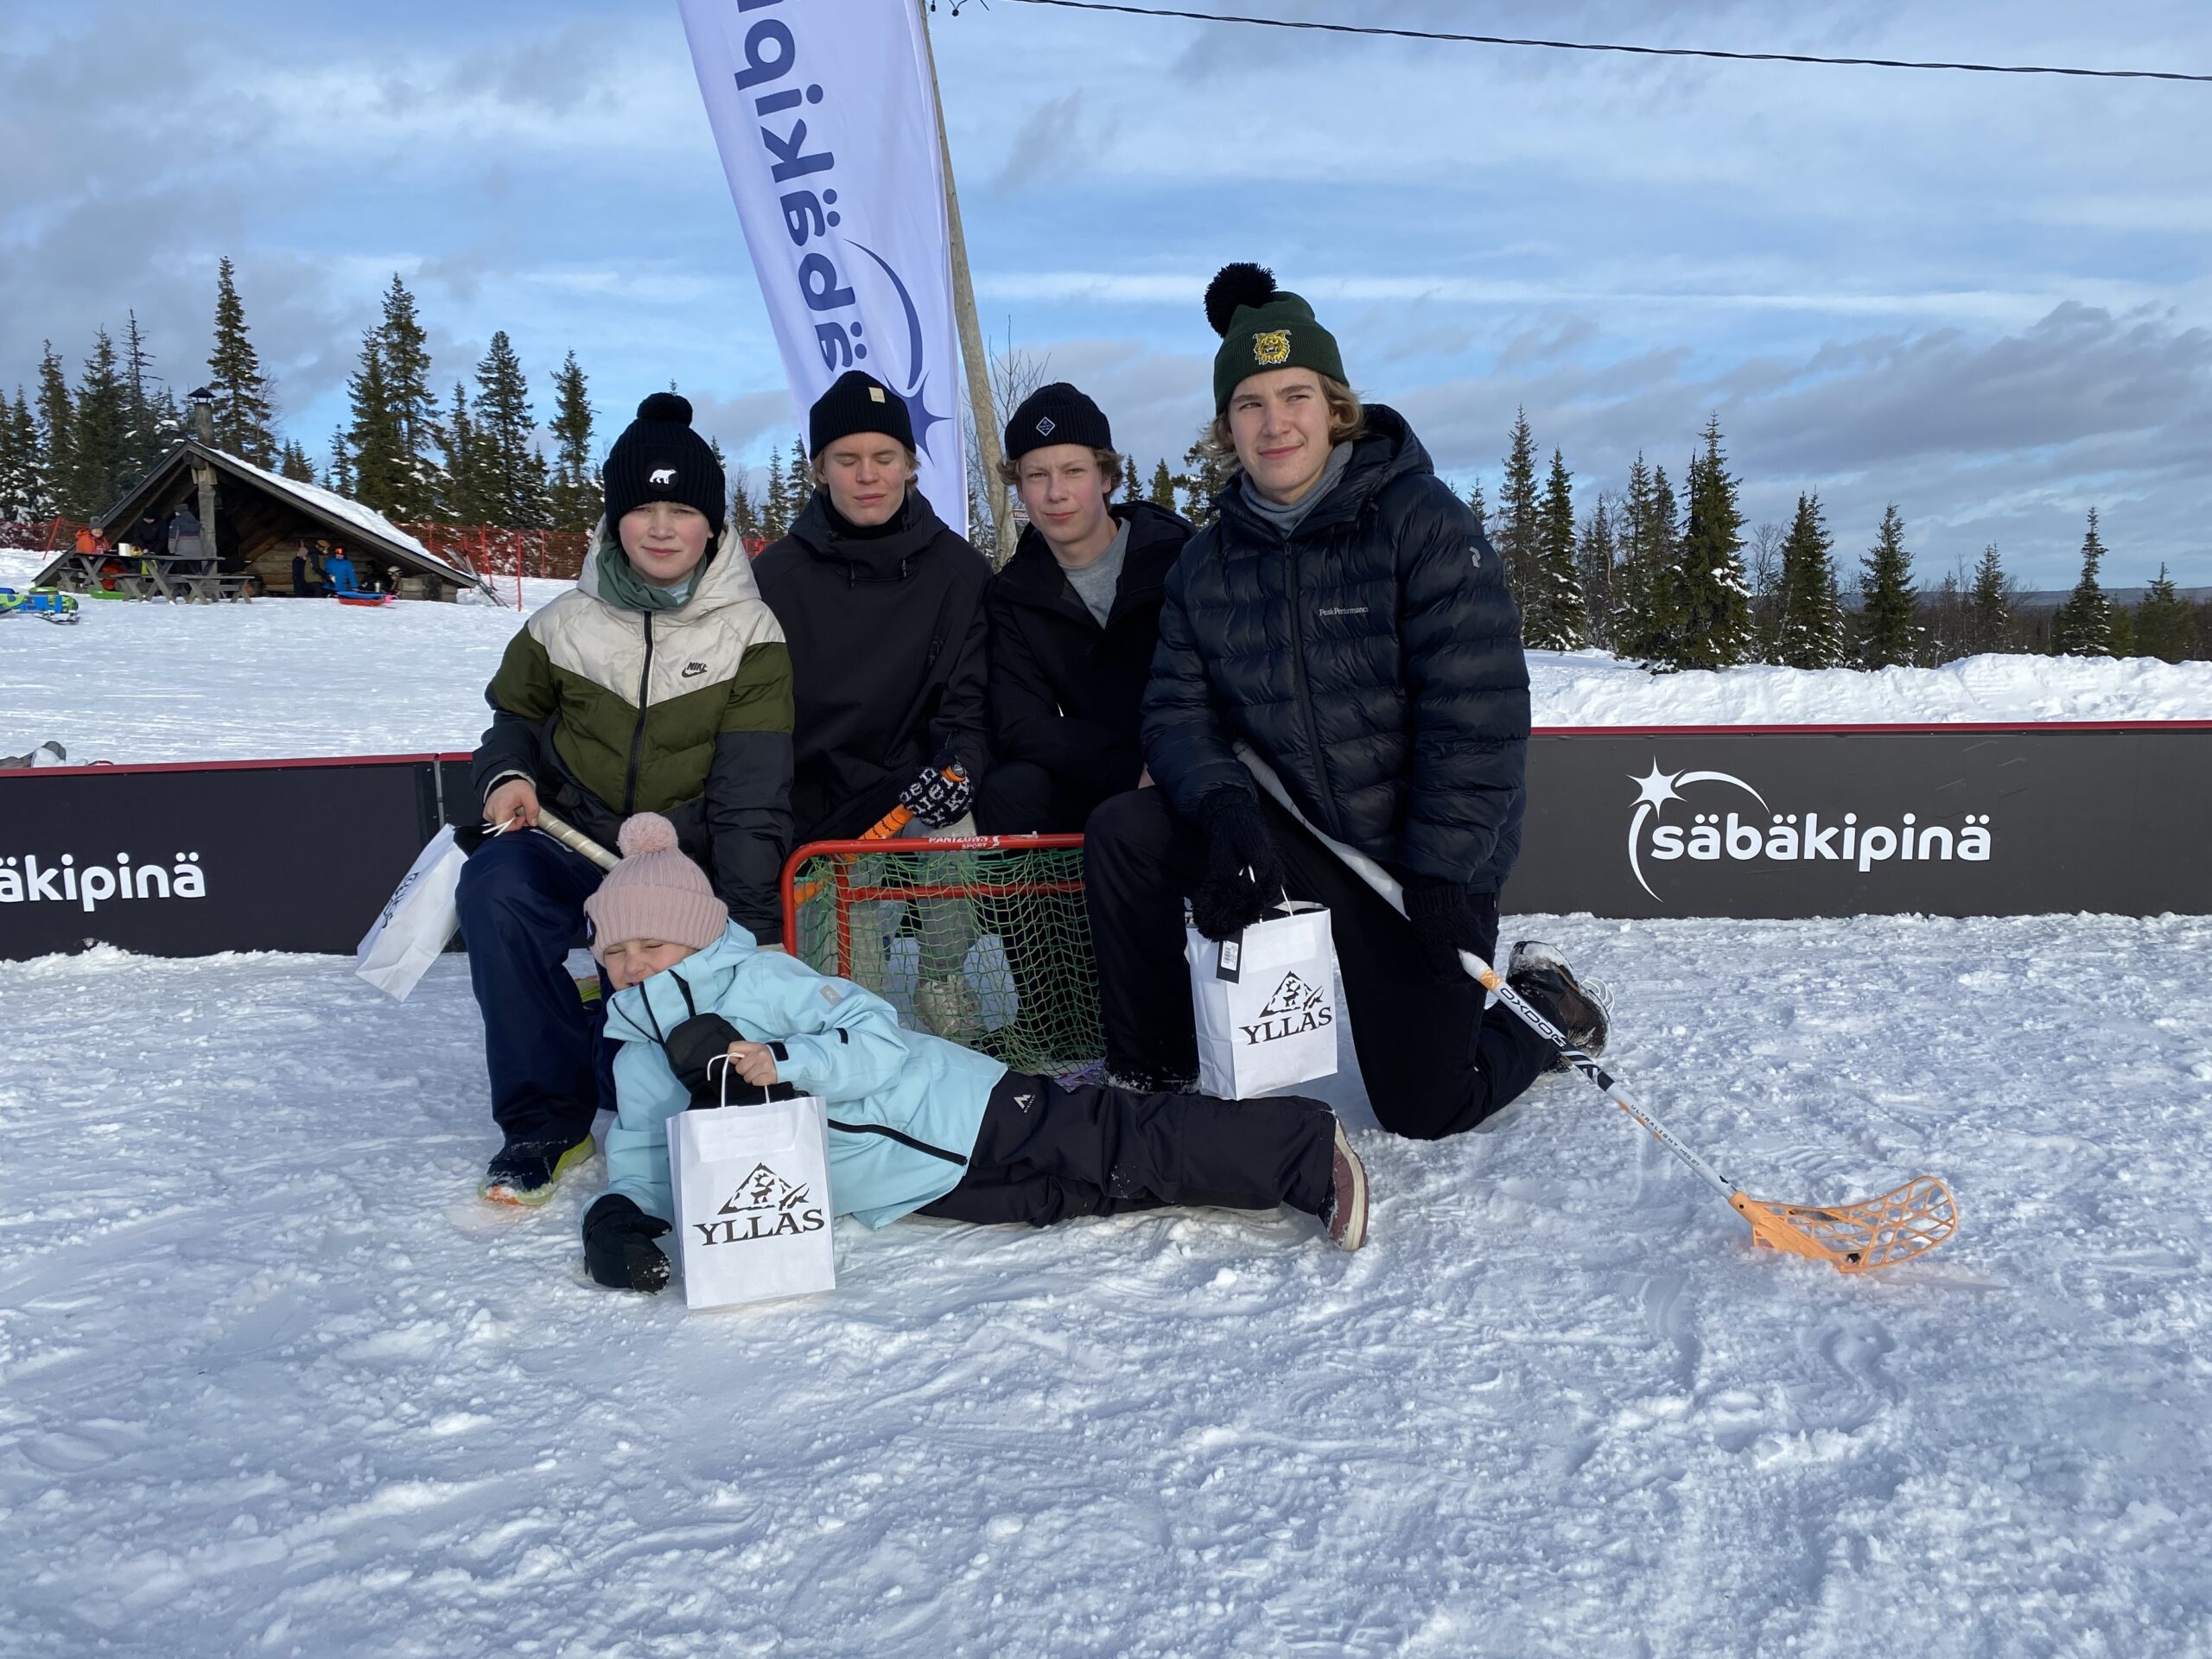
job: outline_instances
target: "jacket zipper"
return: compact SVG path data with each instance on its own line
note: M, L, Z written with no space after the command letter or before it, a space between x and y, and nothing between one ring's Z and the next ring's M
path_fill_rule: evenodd
M640 676L636 721L630 747L622 816L626 817L632 815L640 752L647 716L651 669L653 652L652 615L649 612L643 614L645 651Z
M909 1148L964 1168L969 1165L968 1158L924 1141L887 1126L870 1124L851 1124L831 1119L827 1122L830 1128L849 1134L872 1134L885 1136Z
M1287 568L1294 693L1316 772L1317 804L1330 821L1327 827L1332 834L1338 831L1333 799L1325 772L1325 761L1314 717L1303 651L1302 596L1294 545L1287 539L1284 543Z

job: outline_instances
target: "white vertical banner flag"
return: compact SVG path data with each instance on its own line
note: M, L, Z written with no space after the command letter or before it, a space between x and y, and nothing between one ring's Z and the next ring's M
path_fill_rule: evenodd
M952 297L945 193L925 24L915 0L679 0L699 84L801 418L838 375L855 367L871 373L906 402L920 457L919 487L944 522L965 535L967 499L958 338Z

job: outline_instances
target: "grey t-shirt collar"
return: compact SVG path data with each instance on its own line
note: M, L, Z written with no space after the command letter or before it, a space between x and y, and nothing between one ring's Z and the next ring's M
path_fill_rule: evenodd
M1330 494L1342 479L1351 459L1354 445L1348 441L1334 444L1319 480L1306 493L1294 504L1285 505L1268 500L1256 488L1249 474L1239 474L1244 505L1256 516L1286 537L1293 533L1304 518Z
M1130 535L1128 521L1120 520L1113 540L1101 556L1082 569L1063 569L1062 572L1077 597L1103 628L1108 622L1124 565Z

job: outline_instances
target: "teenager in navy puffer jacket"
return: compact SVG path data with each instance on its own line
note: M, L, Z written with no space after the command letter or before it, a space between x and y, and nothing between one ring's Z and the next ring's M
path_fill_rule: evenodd
M1498 893L1520 848L1529 708L1518 616L1497 556L1399 414L1353 396L1335 343L1304 302L1249 265L1225 270L1208 293L1208 315L1221 334L1211 446L1233 469L1213 524L1193 537L1167 581L1142 728L1153 784L1102 805L1087 825L1086 876L1112 1072L1130 1084L1180 1087L1198 1069L1182 948L1181 904L1209 938L1233 938L1284 893L1329 906L1361 1068L1378 1120L1398 1133L1429 1138L1473 1128L1549 1065L1554 1052L1511 1020L1484 1020L1484 992L1459 967L1459 950L1495 955ZM1308 823L1378 861L1404 884L1408 912L1401 917L1261 791L1235 753L1241 741L1274 768Z

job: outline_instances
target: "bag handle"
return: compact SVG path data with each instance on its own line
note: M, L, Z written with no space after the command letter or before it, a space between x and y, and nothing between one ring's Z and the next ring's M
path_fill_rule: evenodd
M738 1088L752 1091L755 1098L734 1102L730 1099L731 1080L734 1071L726 1053L709 1058L706 1068L709 1078L715 1077L717 1066L721 1067L719 1080L720 1090L719 1108L727 1108L732 1105L757 1106L803 1097L794 1084L783 1081L769 1085L759 1085L740 1081ZM696 1104L689 1109L701 1109Z

